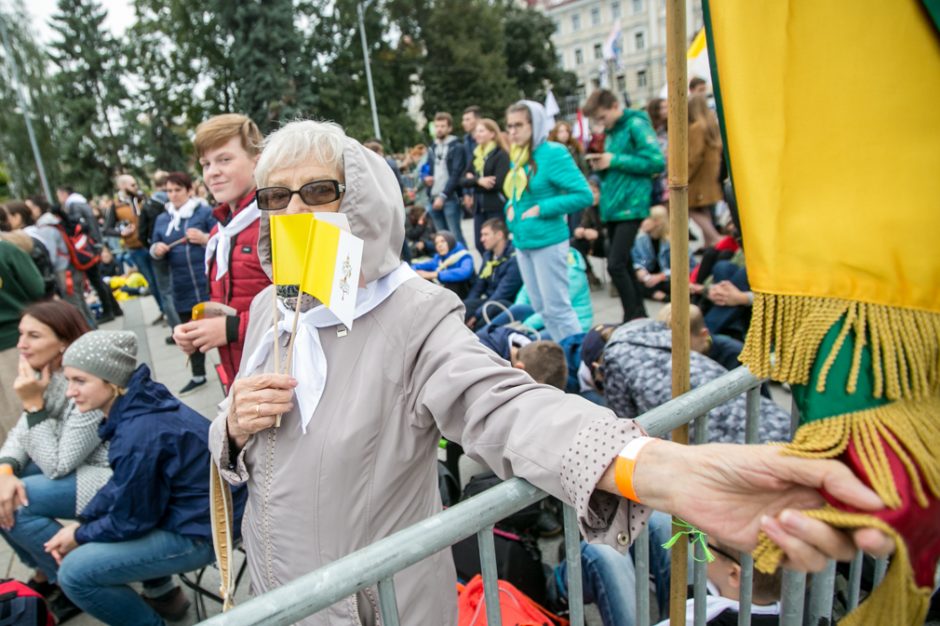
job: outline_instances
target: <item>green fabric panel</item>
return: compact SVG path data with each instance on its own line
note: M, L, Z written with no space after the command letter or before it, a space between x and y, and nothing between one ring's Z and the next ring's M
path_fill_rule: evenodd
M843 344L827 376L825 392L819 393L815 387L823 365L835 342L845 322L844 316L829 331L822 342L811 372L809 385L792 385L792 391L794 399L800 411L800 423L803 424L837 415L864 410L887 404L888 400L884 398L877 398L873 396L874 381L871 350L867 344L862 351L861 364L856 393L850 394L846 391L855 343L857 339L851 331Z
M924 7L937 30L940 34L940 0L922 0Z

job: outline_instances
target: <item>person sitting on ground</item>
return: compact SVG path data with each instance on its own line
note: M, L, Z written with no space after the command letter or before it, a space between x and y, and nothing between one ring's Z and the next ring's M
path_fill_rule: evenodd
M604 393L608 406L621 417L634 418L672 399L671 380L672 339L669 325L659 321L643 319L624 324L614 331L604 349L602 369ZM690 370L691 388L696 388L726 373L724 366L706 356L713 343L707 333L702 332L705 327L701 311L693 305L690 310L691 355ZM743 443L745 439L746 413L746 397L742 394L708 412L708 442ZM759 435L762 442L789 441L791 420L789 414L765 397L761 397Z
M164 294L164 299L169 299L182 325L192 321L192 307L209 299L207 277L204 271L206 250L205 242L217 222L210 209L192 197L192 181L188 173L176 171L168 174L166 180L166 190L168 197L165 211L157 217L151 235L150 255L156 260L167 260L169 264L171 292ZM193 377L179 392L179 396L185 396L207 385L205 359L205 352L195 351L188 357Z
M423 206L413 205L407 210L408 220L406 224L405 237L406 244L409 248L410 258L415 259L427 257L433 254L433 243L434 225Z
M715 263L710 282L706 281L705 296L709 305L705 311L705 323L713 334L724 334L743 341L749 328L754 295L750 287L744 262L743 251L739 251L729 260L723 260Z
M714 538L710 538L708 546L714 558L707 566L707 590L705 616L707 626L735 626L739 623L740 599L742 580L742 569L739 552ZM776 626L779 622L781 607L780 603L783 571L779 568L772 574L765 574L754 568L753 575L750 625L755 626ZM686 616L686 625L695 621L694 598L687 599ZM670 619L658 622L657 626L670 626Z
M571 247L579 251L586 261L591 256L602 258L606 258L606 242L603 225L600 219L599 211L600 195L600 182L594 175L587 179L592 192L593 200L592 205L582 212L579 224L574 228L571 240ZM602 281L594 274L591 264L586 262L586 271L589 284L592 289L600 288Z
M434 237L435 255L427 261L412 264L412 268L417 271L418 275L430 281L435 281L455 293L461 298L465 298L470 291L470 281L473 275L473 260L471 255L463 244L457 242L453 234L448 231L438 231Z
M586 262L577 250L569 249L567 253L569 298L577 317L581 332L585 332L590 328L593 321L593 307L590 296L590 291L585 270ZM524 285L519 291L515 301L507 310L493 318L488 326L500 326L519 321L525 328L539 332L540 338L551 338L547 331L545 323L541 314L535 311L528 293L528 288Z
M494 317L512 304L522 286L522 279L515 256L515 250L509 238L509 231L504 221L500 219L492 219L483 223L480 232L480 239L485 251L481 270L464 301L467 327L476 330L485 325L487 317ZM497 303L502 306L489 308L492 303Z
M162 384L153 381L146 365L136 366L137 336L129 331L93 331L82 336L67 349L61 360L68 383L67 396L81 412L99 411L105 416L97 434L109 444L108 456L113 475L81 512L78 521L62 526L58 518L74 519L74 513L60 509L35 518L42 530L33 533L20 544L77 606L95 618L109 624L164 625L163 619L154 608L160 607L170 619L180 619L189 604L179 587L173 587L171 575L203 567L214 561L210 524L208 420L175 398ZM147 602L128 584L148 579L155 594L162 587L169 590ZM234 493L235 528L239 526L244 500L244 490Z
M63 352L75 341L90 330L84 318L73 305L60 300L34 304L24 310L19 327L20 336L17 346L20 357L14 388L23 408L20 419L6 437L0 453L0 533L25 565L35 570L33 577L26 583L49 601L52 609L60 619L68 613L68 605L50 578L55 573L23 547L45 527L42 518L57 515L74 519L111 476L106 447L98 437L98 427L103 417L100 411L82 412L66 395L67 382L62 371Z
M641 223L640 232L636 238L631 252L635 274L640 284L644 297L663 302L668 302L670 297L670 239L668 210L663 205L657 205L650 208L650 216ZM690 253L689 259L690 268L694 266L694 260Z
M100 253L101 259L99 264L101 276L104 283L110 285L110 280L114 277L119 276L123 276L124 270L111 250L108 246L103 246Z
M607 407L603 394L603 376L601 372L604 347L617 326L616 324L597 324L587 332L565 338L560 344L565 352L568 371L568 377L566 387L567 393L576 393L596 404Z

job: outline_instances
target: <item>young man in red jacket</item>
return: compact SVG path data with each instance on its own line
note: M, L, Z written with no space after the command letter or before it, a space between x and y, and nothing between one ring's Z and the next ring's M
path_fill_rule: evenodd
M254 171L261 149L262 136L256 124L241 114L223 114L209 119L197 127L194 144L206 184L218 204L213 213L220 223L207 235L195 229L186 232L191 243L206 245L206 267L210 288L210 300L232 306L238 315L208 318L182 324L174 329L174 340L187 353L218 348L227 384L231 383L238 371L252 298L271 283L260 264L257 252L260 213L254 201L255 190ZM193 380L179 394L190 392L204 385L205 381Z

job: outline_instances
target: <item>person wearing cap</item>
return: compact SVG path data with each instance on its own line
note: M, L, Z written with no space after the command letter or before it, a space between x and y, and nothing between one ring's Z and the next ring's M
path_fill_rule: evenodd
M148 366L136 364L137 336L129 331L91 331L72 343L62 356L63 367L68 386L66 394L80 412L99 411L105 416L97 434L109 444L108 459L114 474L78 515L78 522L61 526L54 516L47 517L43 534L35 533L24 549L79 608L107 624L162 625L165 621L128 583L149 580L149 593L161 610L177 609L169 617L179 619L189 603L172 582L171 575L205 566L214 560L209 515L208 434L209 422L175 398L164 386L152 380ZM243 499L236 491L235 517L240 517ZM155 583L162 580L167 589L160 589Z

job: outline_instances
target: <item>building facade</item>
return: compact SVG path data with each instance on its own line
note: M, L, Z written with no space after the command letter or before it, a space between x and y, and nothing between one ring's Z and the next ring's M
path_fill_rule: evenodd
M616 92L634 107L643 105L652 98L659 96L666 83L666 13L664 0L534 0L532 4L547 14L555 23L553 41L561 66L578 76L578 99L581 103L589 93L602 86ZM704 24L700 0L685 0L687 16L687 44ZM572 100L560 104L564 114L571 114L571 108L578 105ZM608 41L619 28L620 36L617 46L611 46ZM619 53L617 60L607 59L612 47Z

